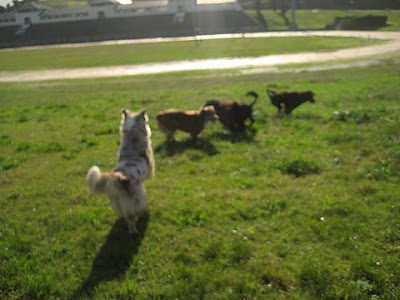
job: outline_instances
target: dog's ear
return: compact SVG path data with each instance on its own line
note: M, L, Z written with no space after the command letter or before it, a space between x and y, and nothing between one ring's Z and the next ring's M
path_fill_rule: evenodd
M147 114L145 109L143 109L139 112L138 116L139 120L141 120L147 122L148 120Z
M121 113L125 116L123 117L127 118L128 112L128 110L124 108L121 110Z

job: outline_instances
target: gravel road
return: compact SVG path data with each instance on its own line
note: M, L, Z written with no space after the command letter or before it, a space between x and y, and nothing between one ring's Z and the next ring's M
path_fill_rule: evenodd
M377 45L338 50L330 52L310 52L293 54L273 55L254 57L230 58L210 59L186 61L174 61L162 63L156 63L103 67L65 69L38 71L14 72L0 72L0 82L12 82L54 80L68 79L91 78L125 76L152 74L168 72L197 70L226 69L240 68L244 69L276 67L289 64L302 63L312 63L336 61L346 59L362 59L366 60L374 58L373 62L376 63L376 59L385 54L396 53L400 53L400 32L354 31L300 31L298 32L269 32L261 33L229 34L176 38L167 38L112 41L66 45L41 46L27 47L36 49L40 48L57 47L75 47L91 45L109 45L143 43L156 43L170 41L177 41L203 39L240 38L244 36L247 38L258 37L285 37L302 36L351 37L386 40L383 44ZM6 49L0 51L11 51ZM343 63L339 65L343 68ZM349 66L353 66L350 62Z

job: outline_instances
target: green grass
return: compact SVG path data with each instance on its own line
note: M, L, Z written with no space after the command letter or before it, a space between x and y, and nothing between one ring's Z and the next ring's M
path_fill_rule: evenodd
M72 7L89 6L88 1L84 0L41 0L40 3L47 6L55 8L62 7Z
M218 40L189 41L122 45L98 46L90 46L74 48L57 48L13 50L0 51L0 71L9 71L38 70L104 66L149 63L155 62L179 60L187 60L228 57L242 57L315 51L317 52L334 50L338 49L370 45L378 42L365 39L349 38L299 37L290 37L286 38L242 38Z
M340 299L398 299L400 295L400 234L399 213L400 115L399 64L390 63L373 67L310 73L263 74L240 76L235 72L190 72L138 77L0 84L0 205L0 298L11 299ZM92 197L84 179L90 166L97 164L103 170L111 170L117 162L119 117L122 106L136 110L146 107L150 117L156 161L156 177L147 182L149 216L140 222L141 238L128 237L126 225L117 221L106 197ZM172 107L191 109L200 107L210 97L247 99L243 96L249 90L259 91L261 97L255 106L255 126L247 135L233 137L217 123L208 126L197 143L190 142L185 134L178 134L176 145L167 145L154 120L158 111ZM307 103L295 110L291 118L278 118L264 91L266 87L278 89L312 89L316 96L316 104Z
M400 10L389 10L385 11L379 10L317 10L313 12L312 10L296 10L296 21L299 29L314 30L324 30L326 25L334 24L335 17L355 16L356 17L369 15L388 16L388 20L387 23L389 26L379 29L385 31L400 31ZM268 30L287 30L289 29L285 21L281 16L279 10L274 11L272 10L263 10L262 13L267 22ZM247 13L254 18L256 14L254 10L246 10ZM290 10L288 10L286 16L290 21L291 15Z

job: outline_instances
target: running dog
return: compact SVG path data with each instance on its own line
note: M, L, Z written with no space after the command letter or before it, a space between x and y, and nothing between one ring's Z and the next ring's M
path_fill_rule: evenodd
M154 175L155 163L151 143L151 130L148 124L148 118L145 109L137 113L124 109L122 112L122 116L120 128L120 142L119 163L112 172L102 173L98 166L91 167L87 175L88 182L91 192L95 194L102 193L108 194L112 207L118 216L124 218L128 225L129 233L138 233L136 225L139 218L146 210L146 192L143 182L145 179Z
M315 103L314 97L314 93L311 91L300 91L284 92L278 93L274 91L267 89L267 93L270 98L272 105L278 108L278 114L280 114L283 107L282 106L283 104L285 114L287 115L291 114L293 110L305 102L310 101L311 103Z
M189 133L193 139L196 139L198 135L202 132L206 125L210 122L212 122L218 119L218 117L215 113L215 109L211 106L207 106L202 108L198 111L185 111L183 110L171 109L159 112L157 116L157 120L159 129L166 135L168 141L174 141L173 135L176 130L180 130Z
M252 108L256 102L258 98L258 94L254 91L250 91L245 95L254 97L254 100L249 104L242 103L238 101L234 100L219 100L213 99L206 102L205 106L213 106L218 116L221 123L232 132L244 131L246 127L245 123L248 118L251 122L249 126L253 126L254 120L252 117Z

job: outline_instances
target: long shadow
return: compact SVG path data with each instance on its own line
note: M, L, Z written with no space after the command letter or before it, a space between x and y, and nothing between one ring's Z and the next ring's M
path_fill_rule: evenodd
M298 113L294 115L293 118L299 120L305 120L318 121L322 119L323 118L319 115L311 113Z
M273 115L273 119L277 121L284 120L303 120L318 121L322 120L322 116L316 114L310 113L298 113L294 112L291 114L277 113Z
M163 156L173 156L184 152L189 149L196 149L201 151L205 153L210 156L218 154L220 152L216 148L210 141L203 139L190 139L182 141L173 141L169 142L165 141L156 147L155 152L159 153Z
M252 127L250 128L246 128L246 130L245 131L235 132L231 132L227 131L223 132L219 132L213 133L213 137L218 139L223 140L229 141L233 143L247 142L251 142L253 141L256 134L256 130Z
M102 282L114 280L120 278L124 275L130 264L140 248L141 242L144 237L150 218L148 213L147 213L139 219L137 226L139 234L133 235L129 234L127 226L124 220L120 219L115 222L106 240L93 262L91 273L82 285L77 290L70 299L72 300L78 299L84 296L92 297L94 289Z

